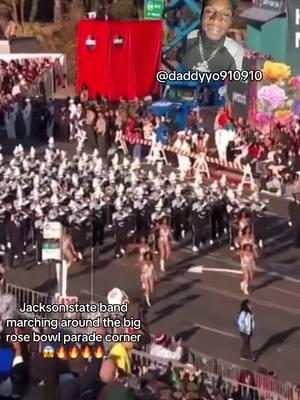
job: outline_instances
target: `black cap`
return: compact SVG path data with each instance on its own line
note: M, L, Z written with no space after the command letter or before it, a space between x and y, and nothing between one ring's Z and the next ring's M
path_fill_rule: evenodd
M230 1L232 5L233 11L234 11L238 8L239 4L239 0L230 0ZM209 1L210 0L202 0L202 10L205 6L206 8L206 6Z

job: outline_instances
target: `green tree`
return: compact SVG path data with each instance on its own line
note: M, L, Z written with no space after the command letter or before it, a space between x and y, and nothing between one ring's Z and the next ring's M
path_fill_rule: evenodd
M136 7L134 5L132 0L114 0L109 9L109 19L121 20L126 19L134 19L138 18L138 15Z

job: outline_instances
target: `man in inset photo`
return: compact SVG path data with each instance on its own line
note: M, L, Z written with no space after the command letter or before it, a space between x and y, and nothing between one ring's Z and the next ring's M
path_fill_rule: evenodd
M238 0L203 0L200 29L191 32L187 38L186 47L181 60L181 65L187 70L198 70L202 72L215 72L233 70L241 70L243 61L244 49L240 44L227 36L232 24L236 10L237 10Z

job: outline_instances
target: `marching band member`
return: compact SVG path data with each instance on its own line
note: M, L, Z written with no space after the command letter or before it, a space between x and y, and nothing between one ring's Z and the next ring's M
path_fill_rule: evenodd
M252 197L251 200L253 201L251 209L252 213L253 224L256 242L258 246L261 250L264 246L264 242L265 222L265 214L266 206L264 202L259 199L259 195L257 191Z
M144 258L145 253L150 252L150 247L146 237L144 236L142 236L140 240L140 243L136 243L130 244L127 246L127 254L128 254L133 251L138 250L139 256L139 257L138 261L140 265Z
M240 249L245 245L249 244L254 247L256 246L255 243L255 239L251 225L246 226L240 230L237 238L235 243L237 248Z
M204 193L202 187L196 191L197 197L196 201L192 205L191 221L192 229L192 243L193 247L192 248L193 252L199 252L199 247L203 246L206 240L207 234L207 228L209 225L209 206L207 202L204 197Z
M62 249L63 259L61 265L57 263L56 266L57 282L60 282L60 277L62 278L61 285L61 296L67 296L67 279L68 269L76 262L82 258L80 253L76 252L73 244L72 237L67 228L65 227L63 231L62 240ZM60 268L63 268L61 273Z
M159 247L160 259L160 268L162 272L165 272L165 265L171 255L171 246L170 242L172 238L171 229L169 225L168 226L168 221L166 217L165 216L162 220L161 224L158 225L157 229L159 233L158 243Z
M244 208L241 212L239 223L239 228L241 232L244 228L245 228L251 225L251 219L248 214L246 210Z
M182 194L182 192L181 188L178 184L175 190L175 197L171 204L172 215L171 220L172 218L172 222L173 230L174 240L178 242L180 238L185 236L185 223L186 219L185 210L186 201Z
M141 282L144 293L145 299L148 306L151 307L150 298L154 290L155 272L155 270L153 262L153 258L151 252L147 251L143 256L143 258L140 265L141 265Z
M243 280L240 285L241 289L241 290L245 295L249 295L249 291L248 290L252 283L254 278L254 274L256 269L256 263L255 261L257 257L257 255L256 251L254 247L251 243L247 243L243 244L240 251L241 267L243 275Z
M119 258L126 253L127 241L128 227L127 229L128 215L122 208L123 205L120 199L118 198L115 203L116 212L113 215L113 221L115 229L116 246L115 253L115 258Z

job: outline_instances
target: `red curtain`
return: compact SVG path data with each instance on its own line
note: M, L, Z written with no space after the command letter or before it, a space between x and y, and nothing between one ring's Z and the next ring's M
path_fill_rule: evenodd
M107 96L111 100L117 100L121 97L130 99L158 93L160 87L156 81L156 73L160 69L163 32L162 21L107 21L85 20L79 23L77 35L77 92L79 92L83 84L87 84L90 90L90 94L93 98L97 93ZM118 45L115 41L123 41L123 45Z

